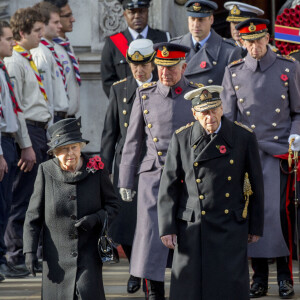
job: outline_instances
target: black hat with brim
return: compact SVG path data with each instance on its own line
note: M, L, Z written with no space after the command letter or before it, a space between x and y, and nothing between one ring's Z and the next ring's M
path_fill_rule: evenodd
M151 0L118 0L122 5L124 10L127 9L145 8L148 8L150 5Z
M250 18L236 25L235 27L240 33L240 37L244 40L255 40L259 39L263 37L268 33L268 28L266 27L270 24L269 20L265 19L254 18Z
M213 2L214 1L201 0L197 1L193 0L189 0L185 5L185 6L187 9L187 15L193 17L200 18L207 17L213 14L215 10L219 9L217 3Z

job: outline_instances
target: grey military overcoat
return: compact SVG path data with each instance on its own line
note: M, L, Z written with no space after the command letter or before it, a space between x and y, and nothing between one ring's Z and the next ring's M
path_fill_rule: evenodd
M41 229L43 234L43 275L42 296L43 300L51 300L74 299L75 288L80 293L80 300L105 300L102 278L102 264L97 249L97 242L105 215L105 209L108 213L110 223L118 211L118 202L106 169L99 170L94 173L87 173L86 166L88 160L85 155L82 168L74 173L62 171L56 158L43 163L39 167L34 189L26 215L24 227L24 253L31 252L36 252L38 245ZM74 227L76 220L93 213L97 213L99 218L99 225L87 232Z
M133 105L129 126L121 160L119 178L119 187L135 189L135 176L139 173L138 194L137 221L135 235L133 244L132 255L135 259L130 266L130 273L135 276L163 282L169 250L161 243L158 231L157 210L157 198L161 174L170 140L174 131L188 122L193 120L190 101L184 100L184 94L196 88L195 84L191 84L183 77L176 85L170 88L161 84L160 81L151 84L147 87L142 87L137 90L136 98ZM139 158L144 141L146 141L146 152L141 163Z

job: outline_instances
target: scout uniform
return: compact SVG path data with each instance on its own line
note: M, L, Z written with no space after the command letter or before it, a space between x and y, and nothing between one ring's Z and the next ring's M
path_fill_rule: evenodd
M136 91L136 98L133 104L128 130L121 160L118 186L122 188L135 189L135 176L139 174L138 190L143 192L138 194L137 222L133 244L132 255L135 259L130 265L130 274L139 277L149 279L150 290L158 289L160 297L154 299L164 299L163 284L169 251L164 246L159 238L157 218L157 201L158 191L161 174L165 161L168 146L173 132L180 127L193 119L190 110L190 105L183 97L184 93L196 88L196 84L190 83L184 76L173 86L164 86L161 81L145 84ZM167 43L155 44L154 50L157 50L155 64L170 67L175 65L185 58L185 53L189 51L188 47ZM140 154L146 141L146 152L140 162Z
M111 36L107 37L105 43L102 53L101 71L102 79L102 83L105 94L109 97L110 89L113 83L120 80L125 78L131 75L131 71L128 64L126 60L126 52L130 43L134 40L138 38L146 38L151 40L155 43L164 42L168 41L170 37L169 33L159 30L150 28L148 24L140 34L130 28L128 28L124 31ZM117 0L123 4L123 9L148 8L151 0L136 1L134 0Z
M37 48L31 50L32 56L35 63L41 75L42 80L50 104L53 108L54 114L53 122L66 118L69 107L69 100L66 88L65 79L65 71L62 65L63 70L59 67L60 62L57 55L57 60L55 57L54 43L52 43L46 39L42 39L42 40Z
M13 56L5 58L5 64L11 79L17 101L22 111L18 113L18 119L21 125L20 138L21 143L17 140L21 149L32 146L36 156L36 163L31 171L26 173L17 169L16 175L14 179L12 205L5 236L5 241L7 248L7 256L9 261L15 265L24 263L23 248L22 250L23 240L23 226L25 215L32 192L37 170L39 164L47 159L47 143L46 130L48 123L52 117L48 105L47 97L42 93L43 87L39 85L37 75L32 67L29 59L25 57L26 50L18 45L14 47ZM27 51L26 55L31 56Z
M288 141L290 134L300 134L300 88L299 84L300 78L300 65L293 58L276 54L268 48L266 54L259 61L251 57L249 53L245 58L235 62L226 68L223 82L224 90L222 95L224 114L231 120L241 122L248 126L255 132L257 137L264 176L265 204L265 220L263 237L258 242L249 246L249 255L252 259L254 271L253 283L261 285L262 292L259 296L265 295L267 291L268 275L267 258L272 257L277 258L278 270L278 282L292 282L292 275L289 269L286 257L290 255L291 250L288 246L288 229L283 226L289 222L286 212L286 205L285 192L287 185L287 176L280 171L280 159L274 156L288 153ZM268 20L252 18L237 25L243 39L255 40L266 36ZM257 297L255 290L251 297ZM279 207L285 207L282 211Z
M263 181L257 142L254 134L249 129L238 123L234 124L226 118L222 116L219 128L210 136L198 120L184 126L175 132L170 143L160 184L158 200L158 216L160 236L176 234L178 244L175 248L172 271L170 294L170 300L217 300L221 299L242 300L249 300L249 277L247 251L248 234L261 236L263 231ZM197 111L201 112L213 109L221 105L220 92L223 88L219 86L207 86L185 94L185 98L192 101L192 107L197 106ZM248 185L247 189L243 189L244 183Z
M200 82L206 85L216 84L220 85L222 81L225 67L233 61L241 57L240 55L240 51L231 41L224 39L211 28L210 34L204 40L197 43L193 38L191 33L188 33L182 36L172 39L172 42L190 47L191 49L186 59L188 64L184 74L190 81L196 82ZM211 1L189 1L186 3L187 11L187 15L191 17L202 18L210 16L218 7L216 3Z

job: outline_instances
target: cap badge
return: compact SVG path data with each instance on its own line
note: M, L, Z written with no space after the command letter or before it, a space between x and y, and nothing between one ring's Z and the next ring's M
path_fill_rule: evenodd
M199 12L201 10L201 6L200 3L195 3L193 6L193 10L197 12Z
M256 31L256 26L252 23L250 23L250 26L248 28L250 32L252 32Z
M168 57L169 56L169 52L166 47L167 46L163 46L163 51L162 49L161 53L163 57Z
M133 55L135 61L143 61L143 57L144 58L140 53L141 52L136 51Z
M238 9L237 5L234 5L233 8L232 8L230 13L233 15L240 15L241 13L242 12Z
M203 101L210 99L212 99L212 95L209 91L205 89L200 96L200 100Z

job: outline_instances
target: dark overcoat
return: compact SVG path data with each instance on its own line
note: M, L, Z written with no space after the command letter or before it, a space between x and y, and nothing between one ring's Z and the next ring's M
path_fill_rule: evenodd
M290 56L291 56L298 60L299 62L300 60L300 50L299 50L297 51L296 51L290 54Z
M112 41L110 37L107 37L104 46L102 53L101 67L102 83L105 94L109 96L111 86L115 82L127 77L131 75L132 73L126 59L116 46ZM153 40L153 43L166 42L168 41L169 34L161 30L153 29L149 27L148 30L147 39ZM128 42L128 46L133 40L128 28L122 32ZM156 78L153 79L156 80Z
M241 58L241 52L238 46L237 48L232 41L223 38L212 29L211 30L211 35L207 41L198 52L195 52L191 34L189 33L180 37L172 39L173 43L181 44L191 48L190 52L186 55L187 67L184 74L186 78L194 82L199 82L205 85L221 85L224 74L225 67L233 61Z
M111 175L113 170L113 184L120 203L120 210L118 215L114 220L110 227L111 234L115 242L124 245L132 245L136 223L137 209L137 201L135 196L132 202L125 202L121 200L118 190L119 166L127 132L132 107L138 86L136 81L132 75L114 84L111 89L109 100L109 105L106 114L102 136L101 147L100 151L102 160L106 165Z
M102 266L97 249L97 243L104 218L107 210L110 223L118 211L118 202L106 169L99 170L94 173L88 173L86 169L87 157L83 155L84 161L82 168L74 173L64 171L60 168L57 157L40 165L34 189L26 215L24 226L24 253L31 252L36 253L41 229L43 234L43 273L42 296L44 300L74 299L75 288L79 293L82 300L105 299L102 277ZM76 220L94 213L98 214L99 224L88 232L74 227Z
M178 244L175 248L172 270L170 300L249 300L249 279L247 255L247 242L248 234L261 236L263 231L263 182L260 161L256 139L254 134L222 117L221 131L204 147L203 141L206 133L198 121L187 126L173 135L168 151L166 161L161 180L158 201L158 215L160 236L176 234ZM242 216L246 204L243 192L244 174L248 172L253 194L250 198L247 217Z

